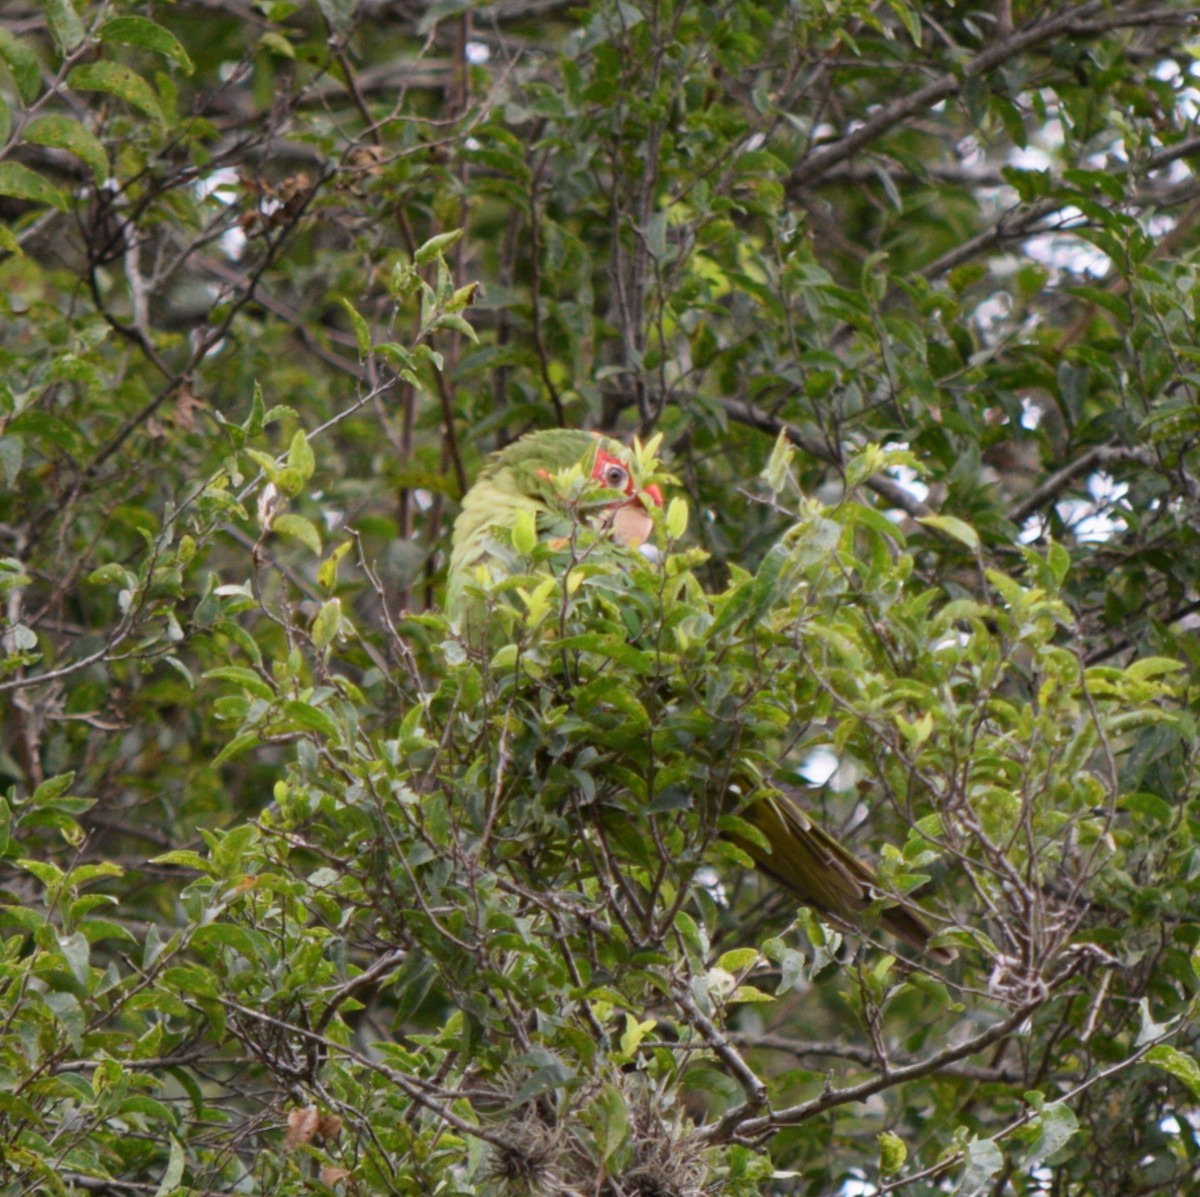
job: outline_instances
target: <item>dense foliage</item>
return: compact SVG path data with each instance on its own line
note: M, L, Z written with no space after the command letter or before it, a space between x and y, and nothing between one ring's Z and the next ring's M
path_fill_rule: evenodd
M14 0L0 17L0 1151L3 1193L781 1194L1186 1192L1199 1184L1200 805L1194 765L1200 505L1197 197L1193 11L1180 2L661 1L360 3L350 0ZM673 480L655 533L661 561L618 552L582 526L554 544L512 529L513 578L490 595L501 647L481 653L439 614L450 522L485 453L530 429L561 424L652 438ZM788 791L926 911L953 963L897 948L868 913L860 929L825 925L749 868L746 803Z

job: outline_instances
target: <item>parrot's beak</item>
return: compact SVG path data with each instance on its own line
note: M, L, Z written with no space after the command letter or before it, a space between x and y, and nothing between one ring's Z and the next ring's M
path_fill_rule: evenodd
M657 485L651 484L644 488L640 495L636 495L613 512L610 524L613 540L622 546L636 550L643 548L653 531L653 522L644 505L641 495L647 495L660 509L663 505L663 496Z
M619 545L636 550L649 538L653 530L653 520L639 500L635 499L624 504L613 511L610 522L612 539Z

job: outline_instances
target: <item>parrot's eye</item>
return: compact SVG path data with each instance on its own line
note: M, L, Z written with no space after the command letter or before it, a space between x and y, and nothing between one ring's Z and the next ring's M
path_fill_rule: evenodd
M606 487L615 490L624 491L628 482L628 471L619 465L609 464L604 468L603 480Z

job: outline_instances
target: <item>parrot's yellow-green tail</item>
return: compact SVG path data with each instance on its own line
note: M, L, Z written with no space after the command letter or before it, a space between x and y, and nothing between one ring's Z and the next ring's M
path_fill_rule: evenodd
M845 848L835 837L818 825L787 795L781 793L752 802L739 816L758 830L770 847L769 852L748 838L729 834L729 838L752 857L757 867L801 901L839 922L861 925L863 912L881 897L890 897L880 889L875 871ZM879 912L879 926L900 941L945 963L956 958L953 950L929 947L934 930L911 905L899 898Z

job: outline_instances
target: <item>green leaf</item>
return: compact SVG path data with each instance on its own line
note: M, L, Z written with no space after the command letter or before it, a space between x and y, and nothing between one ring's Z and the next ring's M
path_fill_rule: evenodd
M126 588L133 588L137 583L137 578L129 569L117 562L110 562L89 573L84 580L90 585L116 585Z
M42 78L40 62L32 49L23 42L19 41L9 30L0 25L0 56L8 65L22 101L27 104L37 98L42 88Z
M83 41L87 33L71 0L39 0L39 4L44 13L60 54L66 55Z
M364 358L369 355L371 348L371 334L367 322L360 314L348 298L342 296L337 299L349 316L354 333L357 347L360 358Z
M183 993L202 997L213 998L218 996L218 988L213 974L206 969L194 966L176 966L163 970L162 979L164 984Z
M68 210L69 202L64 193L33 170L19 163L8 161L0 162L0 194L27 201L45 204L62 211Z
M618 1174L622 1169L630 1147L630 1132L627 1103L623 1095L611 1084L606 1084L588 1108L585 1117L594 1132L602 1163Z
M232 682L256 697L269 701L273 700L276 696L274 689L257 673L247 668L235 666L223 666L206 671L202 676L206 680L220 680Z
M340 631L342 620L341 602L334 597L323 604L313 622L311 631L314 647L319 651L324 651L333 641Z
M173 61L189 74L193 71L192 61L183 46L169 30L149 19L141 16L129 15L112 18L99 28L97 34L97 40L141 47L155 52Z
M537 543L536 512L530 508L523 508L517 513L511 534L513 548L523 556L529 556L533 551Z
M878 444L869 444L848 460L845 469L845 486L848 491L856 488L867 479L882 472L891 462L891 455Z
M102 144L92 133L76 120L63 116L50 115L36 119L27 126L23 134L25 141L64 150L76 156L91 169L94 181L99 185L108 177L109 169L107 154Z
M1144 1059L1165 1071L1184 1084L1190 1091L1194 1098L1200 1099L1200 1067L1194 1058L1167 1044L1158 1044L1146 1052Z
M86 1020L78 999L72 992L47 992L42 995L42 999L65 1029L74 1047L78 1050L81 1045L86 1024Z
M297 471L303 480L307 481L311 478L315 468L315 456L308 438L304 431L300 430L295 433L289 448L287 463L288 467Z
M215 871L211 861L202 855L192 850L176 849L151 858L150 863L173 865L193 869L206 873L211 873Z
M44 780L35 790L30 800L31 805L35 807L54 803L70 789L74 782L75 772L69 772Z
M90 945L85 936L78 932L68 936L60 936L57 944L58 950L74 978L80 986L86 988L88 980L90 955Z
M513 1100L514 1105L519 1106L541 1094L566 1085L575 1080L577 1074L573 1069L545 1049L539 1049L522 1060L533 1058L546 1061L524 1081Z
M113 95L160 123L164 122L160 103L152 87L143 77L124 65L105 61L77 66L71 70L67 82L70 87L82 91L97 91Z
M264 50L278 57L292 60L296 60L296 50L287 38L274 30L268 30L261 35L258 44Z
M178 1117L172 1108L165 1103L143 1094L136 1094L122 1100L118 1113L133 1113L173 1127L178 1125ZM167 1170L168 1175L171 1171L170 1165ZM178 1185L177 1177L173 1187ZM166 1191L172 1192L173 1188Z
M108 861L104 861L93 864L80 866L73 869L68 876L68 882L72 887L80 888L95 880L103 878L120 877L125 873L122 867L114 862Z
M446 233L436 235L425 242L417 249L414 255L414 261L417 266L422 266L428 264L455 244L463 236L465 229L459 228Z
M686 534L689 518L689 509L687 501L681 496L673 496L668 504L665 523L668 536L673 540L678 540Z
M935 514L919 517L917 522L941 532L953 538L973 550L978 550L980 546L978 534L971 525L955 517Z
M316 733L328 739L336 740L340 738L339 730L335 722L324 712L308 703L298 700L291 700L283 705L283 713L288 723L295 727Z
M1003 1153L998 1145L991 1139L972 1138L965 1147L966 1167L958 1185L953 1192L958 1197L978 1197L990 1187L993 1178L998 1174L1004 1163Z
M235 924L215 922L198 928L191 940L191 946L197 953L210 944L233 949L253 961L262 951L262 944L255 938L255 934L245 927Z
M443 314L436 320L436 328L441 329L447 329L458 332L467 337L473 342L478 344L478 336L472 325L464 317L454 314Z
M244 733L228 743L214 759L211 766L216 768L246 751L258 745L260 738L256 733Z
M1131 663L1125 670L1126 676L1132 679L1143 680L1177 672L1186 668L1184 662L1171 658L1156 656L1142 658Z
M1131 306L1126 296L1120 293L1111 292L1102 288L1084 285L1063 287L1064 291L1095 305L1106 311L1115 318L1119 325L1124 326L1129 324L1132 316Z
M250 412L241 427L248 437L256 437L261 433L265 425L265 410L263 394L260 383L256 380L253 386Z
M271 454L252 448L247 448L245 452L260 468L268 479L278 486L281 468Z
M0 464L3 468L5 481L10 488L14 486L20 474L24 458L24 443L21 437L15 436L0 436Z
M921 30L921 19L909 5L901 0L888 0L889 6L901 21L915 46L920 47L922 43Z
M273 525L275 531L291 537L300 541L315 554L319 556L322 551L322 546L319 532L311 522L303 517L288 512L276 518Z
M62 879L64 875L59 867L50 862L43 862L27 858L20 858L15 862L17 867L27 870L46 886L52 886L58 884Z
M849 501L842 504L839 510L841 518L848 524L860 525L870 529L879 535L902 546L906 545L906 538L903 529L880 510Z
M356 4L354 0L317 0L317 7L335 35L340 38L344 37L352 28Z
M744 1003L769 1003L777 1000L774 996L749 985L743 985L737 987L728 999L729 1004Z
M731 973L737 973L755 964L759 957L759 952L755 948L746 947L731 950L723 953L716 963L716 967Z
M1046 1103L1043 1094L1037 1090L1025 1093L1026 1099L1038 1110L1038 1116L1031 1126L1033 1134L1026 1159L1026 1166L1032 1168L1051 1158L1064 1147L1078 1131L1078 1122L1071 1108L1061 1101Z
M339 565L341 561L353 546L353 541L344 541L318 566L317 577L318 583L327 590L333 590L337 583Z
M1141 1046L1151 1041L1162 1037L1170 1033L1175 1025L1175 1020L1170 1020L1162 1023L1156 1022L1150 1012L1149 999L1144 997L1138 1003L1140 1018L1139 1031L1135 1042L1137 1046ZM1176 1051L1169 1048L1168 1051Z

